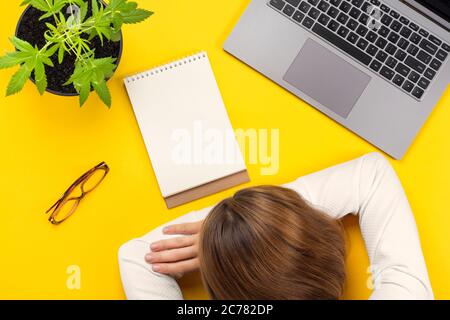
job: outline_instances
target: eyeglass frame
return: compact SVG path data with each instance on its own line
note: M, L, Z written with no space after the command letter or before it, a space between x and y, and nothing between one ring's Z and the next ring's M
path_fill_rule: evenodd
M61 198L51 207L46 211L46 214L53 210L53 211L48 219L51 224L55 225L59 225L70 217L75 212L79 205L79 204L84 197L98 187L102 181L103 181L110 170L109 166L104 162L102 162L97 165L91 169L86 172L81 176L66 190ZM101 179L89 190L85 191L84 188L85 183L92 177L94 173L98 171L103 169L104 173ZM71 209L67 215L61 220L57 220L56 218L62 207L70 201L75 201ZM71 192L79 185L81 190L81 196L68 198Z

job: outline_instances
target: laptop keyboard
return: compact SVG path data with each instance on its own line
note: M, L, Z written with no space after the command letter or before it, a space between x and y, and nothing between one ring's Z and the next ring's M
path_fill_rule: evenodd
M268 4L285 16L316 35L327 41L381 77L407 94L420 101L448 56L450 51L450 46L429 31L415 23L378 0L269 0ZM373 8L377 8L375 14Z

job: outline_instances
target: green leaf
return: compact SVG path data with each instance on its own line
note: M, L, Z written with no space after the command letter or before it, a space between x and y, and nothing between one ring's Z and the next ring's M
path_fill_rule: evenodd
M141 22L145 20L153 14L153 12L143 9L136 9L127 13L122 13L123 23L128 24L132 24Z
M34 71L36 85L40 94L43 95L47 87L47 78L45 72L45 67L43 62L39 61L37 61Z
M49 49L47 49L44 53L44 54L46 57L50 57L54 55L57 50L58 50L61 45L60 44L56 44L54 45Z
M111 96L108 88L106 84L105 80L99 82L95 82L91 85L93 85L95 91L100 98L105 104L107 106L110 108L111 106Z
M65 52L66 52L64 43L62 43L59 48L58 53L58 63L61 64L63 62L64 58L64 56Z
M90 93L91 85L89 81L86 81L81 84L81 87L79 91L79 97L80 107L82 107L87 100Z
M24 60L24 59L19 56L19 52L10 52L12 53L7 53L2 57L0 57L0 69L4 69L12 67L16 65L18 65L25 61Z
M35 51L35 49L31 44L24 40L22 40L14 36L13 36L10 40L17 50L25 52L31 52Z
M22 65L18 71L13 75L8 85L7 89L6 96L9 96L17 93L21 91L23 88L27 80L31 75L31 71L28 67L27 65Z
M51 2L52 4L53 0L49 1L49 3L48 3L44 0L32 0L28 2L30 5L39 10L45 12L49 12L51 9ZM50 6L49 4L50 2Z
M98 13L99 12L97 0L92 0L92 10L93 16L96 16Z

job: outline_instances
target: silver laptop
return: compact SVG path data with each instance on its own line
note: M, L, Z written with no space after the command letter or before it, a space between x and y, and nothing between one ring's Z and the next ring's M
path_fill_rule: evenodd
M448 85L450 78L450 0L290 0L253 0L224 45L225 50L376 146L397 159L402 158Z

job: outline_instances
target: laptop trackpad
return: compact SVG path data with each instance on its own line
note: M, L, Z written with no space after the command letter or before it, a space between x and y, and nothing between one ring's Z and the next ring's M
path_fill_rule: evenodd
M331 110L342 117L346 119L352 109L371 79L370 77L313 40L308 39L293 62L283 79L292 85Z

